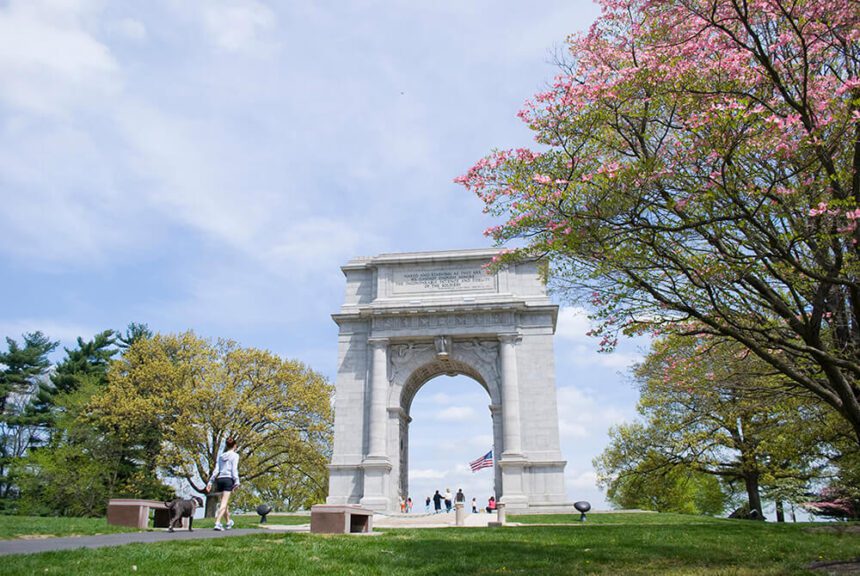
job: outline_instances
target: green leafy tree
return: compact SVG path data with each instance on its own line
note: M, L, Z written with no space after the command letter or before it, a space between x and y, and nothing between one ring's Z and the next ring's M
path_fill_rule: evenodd
M43 426L46 445L33 450L15 466L22 486L19 512L58 515L103 515L110 497L138 497L162 499L172 496L173 491L145 466L154 464L154 460L145 458L145 449L135 441L131 442L116 429L93 420L90 403L106 390L110 365L118 352L117 341L124 337L107 329L88 342L79 337L76 348L66 350L66 357L57 366L50 381L43 382L27 411L28 419ZM146 337L138 325L132 324L126 334L130 341ZM151 442L147 447L157 446L157 442Z
M163 499L172 496L172 491L156 478L141 474L139 463L130 456L127 446L108 430L95 424L89 414L89 405L95 395L103 392L104 384L98 375L83 375L78 378L74 389L54 395L55 421L55 433L48 445L31 450L28 456L17 461L16 474L22 492L18 509L21 514L63 516L104 516L109 498L124 497Z
M244 508L249 509L255 504L266 503L272 506L275 511L282 512L301 510L308 510L312 505L322 503L327 493L328 466L330 459L330 452L315 451L311 454L307 454L302 463L301 459L295 466L283 467L279 474L259 478L255 483L255 493L243 498Z
M189 332L177 335L157 335L133 343L111 370L108 387L90 406L94 423L114 430L128 442L137 444L149 470L161 469L166 476L183 479L190 489L202 494L224 442L230 436L236 438L241 459L241 487L235 496L239 505L249 506L284 478L303 477L312 495L298 495L298 501L318 501L325 495L327 471L323 464L329 455L332 420L330 402L332 389L325 379L300 363L282 359L266 351L239 347L235 342L223 340L212 343ZM296 495L286 494L283 501L296 501Z
M40 381L44 379L50 365L48 356L59 344L50 340L39 331L23 335L23 345L10 338L6 338L7 350L0 353L0 435L0 499L6 499L14 495L15 481L10 475L11 466L35 444L41 441L38 427L24 417L28 402L38 388Z
M718 515L724 512L728 497L717 477L704 473L682 464L664 461L658 452L648 452L637 464L634 469L628 470L609 481L604 481L603 485L607 491L607 500L617 508L628 509L639 509L690 514Z
M553 286L571 300L591 300L604 346L612 347L619 331L684 330L692 318L694 331L734 339L785 377L785 383L813 394L849 424L860 445L860 125L860 28L856 3L839 0L796 1L792 0L599 0L604 11L586 34L572 36L558 78L520 111L540 146L537 150L502 150L485 157L458 180L484 200L487 211L501 220L487 232L500 244L513 248L502 261L548 256Z
M779 501L787 498L796 501L820 471L821 464L826 461L826 442L822 442L821 407L808 395L802 398L779 389L780 376L774 376L765 364L732 342L673 336L656 342L652 351L635 372L640 385L639 410L645 422L621 426L611 430L611 444L596 462L602 482L611 488L614 482L630 483L629 477L666 476L677 466L720 478L722 483L731 486L739 483L745 492L749 509L762 510L762 487L770 489Z

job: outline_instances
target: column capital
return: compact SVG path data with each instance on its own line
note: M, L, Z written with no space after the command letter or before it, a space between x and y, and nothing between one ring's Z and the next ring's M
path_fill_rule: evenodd
M490 404L488 407L490 411L493 416L501 415L502 413L502 405L500 404Z
M389 343L389 338L381 337L370 337L367 341L370 346L374 348L379 348L386 347Z
M519 342L523 337L518 333L502 333L498 335L498 340L503 344L515 344Z

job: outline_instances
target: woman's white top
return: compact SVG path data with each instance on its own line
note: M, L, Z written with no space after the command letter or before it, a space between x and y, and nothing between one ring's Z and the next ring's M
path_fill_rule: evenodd
M235 486L239 486L239 476L238 469L239 455L233 450L224 451L218 458L217 465L217 472L213 475L213 479L222 478L232 478ZM208 483L211 484L212 480Z

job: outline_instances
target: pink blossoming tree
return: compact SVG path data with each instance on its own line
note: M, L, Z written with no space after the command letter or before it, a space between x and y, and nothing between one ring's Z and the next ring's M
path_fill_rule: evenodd
M603 13L587 33L569 38L569 58L551 87L528 103L519 115L535 132L539 150L494 151L457 180L484 200L487 212L502 220L487 232L499 243L513 248L502 260L548 255L555 287L573 299L591 298L603 346L612 348L618 331L688 330L738 341L797 386L812 392L849 422L860 442L860 245L860 29L857 6L849 0L601 0Z

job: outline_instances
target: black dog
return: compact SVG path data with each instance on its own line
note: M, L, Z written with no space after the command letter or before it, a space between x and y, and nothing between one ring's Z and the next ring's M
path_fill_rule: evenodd
M187 499L177 498L164 504L170 512L170 519L168 531L173 532L175 526L180 525L182 518L186 517L189 518L189 531L193 531L192 528L193 518L197 508L203 506L203 501L199 496Z

